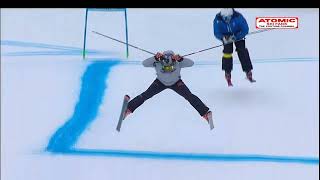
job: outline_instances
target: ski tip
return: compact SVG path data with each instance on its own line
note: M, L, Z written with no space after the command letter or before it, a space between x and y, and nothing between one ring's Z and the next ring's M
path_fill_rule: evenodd
M255 79L251 79L245 78L251 83L255 83L257 81Z
M210 130L213 130L214 128L214 126L212 122L210 124Z
M233 87L233 84L231 83L226 84L229 86L227 87Z
M209 120L210 130L214 129L213 118L211 110L209 113Z
M129 95L125 95L125 97L126 99L130 99L130 96Z

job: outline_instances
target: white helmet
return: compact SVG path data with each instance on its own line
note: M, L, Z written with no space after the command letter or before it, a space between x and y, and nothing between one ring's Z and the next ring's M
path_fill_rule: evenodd
M228 22L228 20L229 22L233 14L233 8L224 8L222 9L221 9L220 13L223 19Z
M171 50L167 50L162 53L165 55L174 55L174 52Z

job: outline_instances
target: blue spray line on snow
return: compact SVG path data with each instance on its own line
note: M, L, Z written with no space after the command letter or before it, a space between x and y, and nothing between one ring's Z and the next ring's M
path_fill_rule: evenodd
M95 156L115 157L134 158L158 159L169 160L188 160L207 161L211 161L234 162L256 162L287 163L302 164L311 165L319 165L319 158L313 157L305 157L283 156L260 155L258 154L216 154L194 153L165 152L143 151L121 150L110 150L88 149L82 149L78 148L76 149L72 149L62 153L70 155Z
M6 56L26 56L78 56L82 55L82 49L81 51L77 50L70 50L66 51L37 51L29 52L31 51L17 52L4 53L1 55ZM106 55L115 54L117 53L105 52L100 52L87 50L86 53L89 55Z
M22 41L6 40L1 40L1 46L8 46L25 47L40 48L44 49L59 50L81 50L81 48L72 47L68 46L64 46L48 44L43 43L27 42Z
M319 63L319 57L304 57L302 58L268 58L256 59L252 59L252 63L256 64L263 63L276 63L293 62L311 62L318 61ZM218 61L199 61L194 63L196 64L194 65L221 65L221 61L217 62ZM239 60L235 62L233 63L235 64L240 64Z
M104 96L105 90L107 87L106 80L112 67L118 64L119 60L108 60L110 61L99 62L95 62L89 65L83 75L82 80L79 99L75 107L73 115L68 119L66 123L59 128L50 139L46 149L47 151L56 152L62 152L67 151L72 148L79 138L83 132L97 116L98 110Z
M58 51L38 51L8 52L9 53L2 52L0 56L33 56L56 55L82 55L83 51L81 48L66 46L54 45L50 44L38 43L18 41L10 40L1 40L0 42L1 46L9 46L24 47L39 48L55 50L60 50ZM303 57L299 58L273 58L253 59L252 62L255 63L288 62L296 62L315 61L319 61L319 57ZM195 65L220 65L220 58L218 61L214 60L207 60L205 61L201 60L199 61L195 59ZM91 50L86 50L86 54L95 55L108 55L117 54L114 52L105 51ZM121 61L121 64L141 65L142 61L135 61L132 60L128 61ZM234 64L240 64L239 62L235 61ZM101 59L96 60L102 60L106 58ZM89 60L91 59L86 59Z
M310 57L310 58L305 57L303 58L272 58L254 59L253 58L252 63L256 64L263 63L276 63L293 62L319 62L319 58L317 57L313 57L315 58ZM195 65L221 65L221 62L219 61L212 60L210 61L195 61ZM135 60L131 60L129 61L122 61L119 63L126 65L137 65L141 66L142 65L142 61ZM100 60L98 59L88 59L88 61L93 60ZM241 63L236 61L234 64L239 64Z
M1 46L9 46L29 48L34 48L49 49L49 51L45 51L41 50L37 51L30 51L10 52L3 52L2 51L1 56L34 56L55 55L82 55L82 51L83 52L81 48L66 46L62 46L47 44L42 43L24 42L20 41L4 40L0 40ZM86 53L92 55L107 55L114 54L116 53L106 51L90 50L86 50Z

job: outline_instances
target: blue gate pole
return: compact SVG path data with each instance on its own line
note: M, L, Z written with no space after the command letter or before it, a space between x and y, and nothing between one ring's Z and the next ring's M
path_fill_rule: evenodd
M86 8L85 23L84 36L83 51L83 59L85 59L85 56L86 52L85 54L86 50L86 38L87 24L88 10L88 8Z
M125 8L125 22L126 36L126 44L127 42L126 47L126 53L128 59L129 53L128 38L128 30L127 15L127 8Z

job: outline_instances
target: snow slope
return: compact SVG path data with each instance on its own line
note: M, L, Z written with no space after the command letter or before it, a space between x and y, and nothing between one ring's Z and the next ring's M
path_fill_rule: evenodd
M37 179L177 179L221 179L225 180L244 179L254 180L319 179L319 9L238 9L247 19L251 31L255 31L255 16L297 16L299 20L299 28L295 30L275 30L249 36L246 41L253 63L254 73L257 83L251 84L247 81L234 52L233 88L227 88L221 68L221 48L216 49L190 56L196 63L194 67L182 69L182 78L192 92L201 98L214 113L215 130L210 131L209 127L188 102L170 90L165 90L147 101L125 120L120 133L115 130L124 94L128 94L133 98L146 90L155 77L154 69L142 67L140 63L145 58L149 58L149 54L130 48L130 56L126 60L124 45L89 32L93 30L124 40L123 23L119 23L120 14L109 17L103 12L90 12L88 29L87 60L82 60L83 32L85 9L1 9L1 178L6 180ZM170 49L183 54L220 44L213 36L212 21L219 9L128 9L129 42L155 52Z

